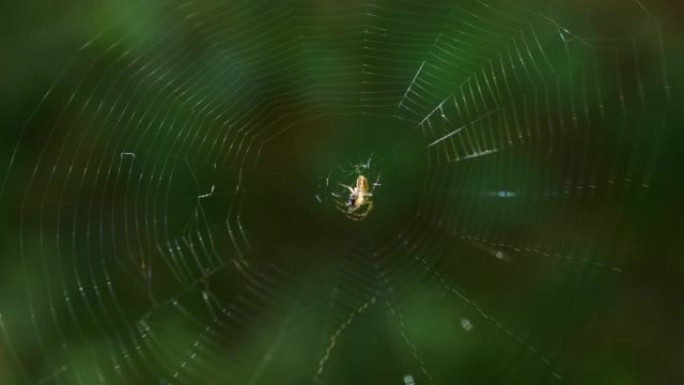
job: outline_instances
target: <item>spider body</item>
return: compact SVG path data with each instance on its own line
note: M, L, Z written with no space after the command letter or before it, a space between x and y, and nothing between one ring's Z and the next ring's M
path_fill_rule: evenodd
M330 172L325 179L325 187L329 192L332 197L331 202L334 209L344 214L348 219L356 221L363 221L373 208L373 203L372 199L375 187L380 186L380 180L381 172L371 170L371 157L365 163L351 164L349 168L338 166L340 173L338 173L336 169ZM354 184L350 185L338 183L349 180L353 177L355 178ZM330 179L332 175L334 179Z
M373 203L370 198L372 194L368 180L365 176L359 174L356 180L355 187L348 186L343 184L339 184L348 189L350 193L349 197L347 201L346 207L341 207L341 211L345 212L350 219L360 221L364 219L373 208ZM360 210L363 206L367 206L364 210Z

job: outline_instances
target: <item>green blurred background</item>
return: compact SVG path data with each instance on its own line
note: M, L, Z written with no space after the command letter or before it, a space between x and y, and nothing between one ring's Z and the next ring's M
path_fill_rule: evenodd
M684 8L674 1L355 1L345 2L201 0L40 4L34 1L3 5L0 41L2 49L2 255L0 259L0 383L405 384L673 384L684 376L684 267L679 240L682 234L681 83L684 65ZM336 209L341 184L353 185L359 164L371 161L363 173L380 183L373 192L374 207L364 222L352 222Z

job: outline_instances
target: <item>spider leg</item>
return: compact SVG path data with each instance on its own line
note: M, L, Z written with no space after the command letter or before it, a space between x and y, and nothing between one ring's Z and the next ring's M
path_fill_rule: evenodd
M364 219L373 208L373 202L369 200L366 204L367 204L367 208L365 212L364 213Z
M380 182L381 174L375 179L375 180L372 185L375 186L381 186Z
M349 214L349 209L347 205L337 201L335 201L335 209L345 214Z
M349 214L349 218L355 221L360 221L364 220L372 209L373 207L373 202L371 201L367 201L363 204L367 206L365 210L364 211L359 213L355 213L353 212Z
M350 191L350 193L354 194L355 193L354 188L351 187L343 184L340 184L340 186L342 186L346 188Z

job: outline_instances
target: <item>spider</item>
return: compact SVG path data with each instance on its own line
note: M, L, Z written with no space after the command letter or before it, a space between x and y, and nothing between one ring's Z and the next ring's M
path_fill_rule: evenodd
M352 187L347 185L341 184L339 185L348 189L350 193L346 204L338 202L338 209L347 215L351 219L357 221L363 221L373 208L373 201L369 198L373 196L368 180L364 175L359 174L356 180L356 186ZM365 210L359 211L362 206L367 206ZM377 180L372 186L379 186Z

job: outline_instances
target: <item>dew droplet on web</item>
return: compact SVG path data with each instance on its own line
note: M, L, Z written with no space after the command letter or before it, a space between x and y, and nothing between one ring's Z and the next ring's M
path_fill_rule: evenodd
M473 329L473 325L472 324L467 318L463 318L460 323L461 323L462 328L467 332L469 332Z

